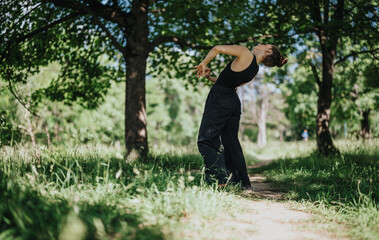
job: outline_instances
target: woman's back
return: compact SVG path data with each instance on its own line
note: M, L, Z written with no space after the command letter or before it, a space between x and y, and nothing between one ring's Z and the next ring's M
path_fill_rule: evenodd
M215 84L221 86L229 88L235 88L244 84L250 81L255 77L259 70L259 67L257 63L255 55L250 65L245 69L237 72L232 70L231 67L233 61L229 62L228 64L220 74Z

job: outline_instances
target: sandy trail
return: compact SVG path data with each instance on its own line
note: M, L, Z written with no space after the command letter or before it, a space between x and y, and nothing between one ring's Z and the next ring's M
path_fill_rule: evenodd
M284 201L284 193L278 188L271 183L267 182L266 178L258 174L249 174L254 192L242 194L243 197L236 202L244 211L233 215L220 213L219 217L222 221L207 221L199 224L205 224L211 235L204 236L197 238L195 232L192 232L191 237L186 239L228 239L226 240L239 239L270 240L297 240L312 239L316 240L337 239L347 239L340 236L347 230L342 225L334 227L333 231L336 231L339 236L331 232L327 221L319 221L320 216L294 208L294 204ZM263 161L253 166L248 166L248 169L257 168L269 163L271 161Z
M233 216L226 214L220 217L223 221L206 221L207 228L212 234L201 239L225 239L229 240L234 239L273 240L297 240L312 239L316 240L337 239L342 239L327 230L327 225L319 222L315 220L315 215L294 208L290 203L283 201L283 193L269 183L267 183L265 178L259 175L251 175L251 181L255 192L247 194L236 202L244 210Z
M325 230L320 230L320 226L318 224L317 229L311 227L314 224L313 215L299 210L293 209L289 203L278 201L283 199L283 193L269 183L266 183L264 177L257 175L251 177L252 185L254 189L254 193L249 195L253 198L251 199L247 198L239 200L240 202L246 210L242 213L235 216L236 222L230 221L229 224L233 225L236 231L238 227L242 234L240 239L278 239L282 240L311 239L336 239L333 235Z
M250 175L250 179L255 193L248 193L243 199L239 200L239 204L245 209L243 213L237 214L231 219L226 220L224 225L226 229L232 229L232 231L225 231L223 235L219 235L214 239L241 239L270 240L274 239L287 240L292 240L315 239L319 240L330 239L342 239L327 231L327 225L315 222L315 215L293 208L290 203L283 201L284 197L284 193L270 183L266 182L266 178L258 174ZM265 161L248 168L255 168L260 167L271 161Z

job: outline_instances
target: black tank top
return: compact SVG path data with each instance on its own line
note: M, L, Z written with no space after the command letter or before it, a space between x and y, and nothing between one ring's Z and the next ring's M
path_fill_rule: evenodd
M259 67L256 61L256 58L254 54L254 57L251 63L247 68L242 71L238 72L231 70L231 65L233 61L229 62L228 64L220 74L215 84L218 85L229 88L235 88L244 84L252 80L257 74L259 70Z

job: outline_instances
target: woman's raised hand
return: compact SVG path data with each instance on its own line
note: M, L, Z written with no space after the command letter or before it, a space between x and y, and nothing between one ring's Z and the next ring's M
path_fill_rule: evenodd
M205 75L206 75L206 70L210 68L207 68L205 64L201 63L200 64L194 67L192 67L196 69L192 72L194 73L197 72L196 75L196 77L201 77Z

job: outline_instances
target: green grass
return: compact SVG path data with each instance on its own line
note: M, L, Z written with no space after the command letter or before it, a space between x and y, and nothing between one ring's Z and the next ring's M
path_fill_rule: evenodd
M277 185L281 190L286 192L286 198L308 204L312 211L323 213L324 217L344 222L350 230L350 236L361 239L379 239L379 208L378 204L379 198L379 157L378 144L377 140L362 142L337 141L337 145L341 151L341 156L329 157L328 158L320 156L315 152L303 154L299 153L297 157L285 157L260 168L252 170L252 173L260 173L266 176L269 181Z
M208 239L214 237L214 230L212 224L244 211L236 203L240 198L238 188L228 188L224 191L217 190L214 186L206 186L202 179L202 160L194 146L175 148L168 146L152 149L153 154L148 163L134 162L125 162L122 148L98 144L76 145L66 144L49 149L40 149L42 157L41 164L37 165L33 156L33 149L26 145L0 148L0 239L174 239ZM362 142L337 141L336 144L342 152L341 156L325 158L314 153L316 142L275 142L263 147L247 142L242 143L248 165L264 160L276 160L267 165L250 171L262 174L286 192L287 201L304 206L318 216L318 221L329 223L331 228L341 222L346 233L340 235L358 239L378 239L379 211L378 204L379 194L378 163L379 155L377 140Z
M216 190L214 187L204 185L200 171L193 173L192 169L200 169L202 165L200 156L188 153L177 155L167 153L156 156L151 156L150 163L124 162L120 149L98 145L89 145L85 146L65 146L43 151L41 165L34 164L31 148L21 146L13 149L3 147L0 159L0 239L149 239L189 238L191 226L197 231L199 239L203 238L198 226L184 225L180 220L187 217L202 219L217 219L219 213L224 211L239 212L239 207L232 204L237 197L233 194ZM205 225L199 228L206 233Z

